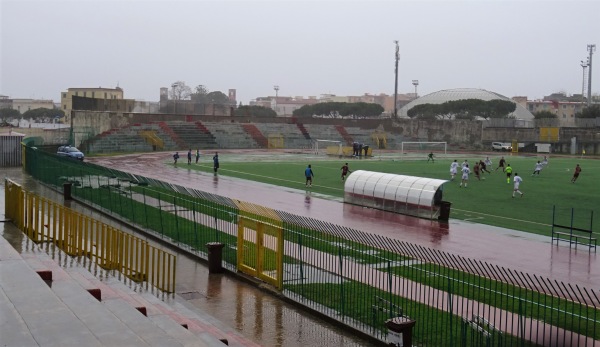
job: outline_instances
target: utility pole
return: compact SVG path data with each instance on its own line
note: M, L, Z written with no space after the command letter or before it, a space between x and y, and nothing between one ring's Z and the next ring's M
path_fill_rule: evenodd
M394 100L394 115L393 117L396 121L398 117L397 114L397 99L398 79L398 63L400 59L399 49L398 40L394 40L396 48L395 53L395 79Z
M589 70L588 71L588 106L591 106L592 98L591 91L592 93L592 57L594 50L595 52L596 45L594 44L590 44L586 46L589 52L588 65Z

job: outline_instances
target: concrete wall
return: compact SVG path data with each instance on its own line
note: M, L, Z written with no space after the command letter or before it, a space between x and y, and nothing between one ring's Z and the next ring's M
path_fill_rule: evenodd
M301 118L262 118L169 114L129 113L85 111L74 111L73 123L75 128L76 146L89 137L113 129L126 127L133 124L166 121L185 121L189 122L204 121L231 123L296 123L330 125L342 125L346 127L359 127L367 132L383 128L386 132L396 135L408 141L448 142L451 149L487 150L492 141L510 142L515 139L522 143L539 142L539 128L484 128L481 121L455 120L421 120L401 119L395 122L390 119L363 119L351 120L347 119ZM579 143L590 154L599 154L600 132L597 128L561 128L559 136L560 141L552 146L554 151L559 150L566 153L570 152L570 138L577 137Z

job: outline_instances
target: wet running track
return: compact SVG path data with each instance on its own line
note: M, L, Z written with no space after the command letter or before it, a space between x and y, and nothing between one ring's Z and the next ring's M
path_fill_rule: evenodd
M92 163L235 199L253 203L294 214L325 221L369 233L376 234L513 269L588 288L597 289L600 283L600 267L597 255L582 248L578 249L570 248L565 243L552 245L549 237L485 225L456 220L452 220L447 224L342 203L338 201L320 198L309 192L206 173L186 168L187 164L183 163L176 167L164 164L170 159L170 153L163 152L112 157L89 158Z

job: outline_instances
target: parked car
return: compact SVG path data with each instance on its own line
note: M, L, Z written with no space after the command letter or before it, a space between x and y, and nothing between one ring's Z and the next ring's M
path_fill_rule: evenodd
M500 142L492 142L492 150L497 151L512 151L512 146L509 144L504 143Z
M57 155L83 161L84 159L84 155L80 150L75 147L68 145L66 146L60 146L57 151Z

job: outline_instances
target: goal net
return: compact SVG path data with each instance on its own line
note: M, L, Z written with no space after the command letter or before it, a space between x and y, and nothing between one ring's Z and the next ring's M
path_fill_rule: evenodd
M417 158L427 158L428 153L432 153L436 156L446 156L447 152L447 142L401 142L401 153L402 157L408 158L412 157Z
M319 155L335 155L340 156L343 154L342 141L326 140L318 140L320 139L314 141L313 146L313 150L314 154Z

